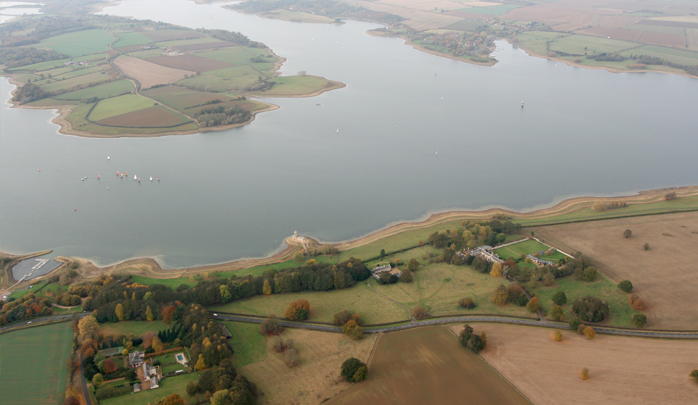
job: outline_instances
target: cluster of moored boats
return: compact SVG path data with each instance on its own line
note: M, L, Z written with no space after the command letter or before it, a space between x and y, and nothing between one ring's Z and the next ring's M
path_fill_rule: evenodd
M120 178L128 178L128 172L121 173L118 171L116 171L116 176ZM133 176L133 177L135 181L140 182L141 180L141 178L136 175ZM154 179L151 175L149 178L149 181L153 181ZM160 181L160 177L157 177L156 180L159 181ZM100 178L98 174L97 177L98 180Z

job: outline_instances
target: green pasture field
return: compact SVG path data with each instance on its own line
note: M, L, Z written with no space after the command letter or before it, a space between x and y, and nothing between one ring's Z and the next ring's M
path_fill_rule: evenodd
M197 52L194 55L211 59L228 63L235 65L245 65L250 64L250 59L260 55L264 57L271 56L271 52L268 49L254 48L239 46L231 49Z
M483 21L476 20L470 19L464 19L444 27L444 29L449 30L465 31L470 32L474 32L478 27L483 26L489 25Z
M95 83L104 82L110 80L108 75L96 72L92 73L71 78L72 79L60 80L56 81L46 84L39 86L44 90L49 92L56 91L64 90L78 85L82 85L91 83Z
M217 99L223 102L230 100L230 97L218 94L193 90L177 86L165 86L143 91L143 94L149 97L154 98L162 103L179 110L183 110L193 106L201 105L213 100Z
M568 321L575 317L571 309L575 299L586 296L593 296L604 300L609 304L610 314L608 318L600 324L604 325L626 327L633 327L631 320L633 315L640 312L635 310L629 303L629 295L621 291L617 286L601 274L596 282L575 281L572 276L564 277L556 280L554 285L547 287L540 285L532 291L538 298L545 311L549 312L555 304L551 301L552 295L558 291L564 291L567 297L567 303L563 307L565 315L565 320Z
M514 9L521 7L521 5L511 5L503 4L503 5L484 7L472 7L461 9L459 10L464 12L484 14L492 15L496 16L504 14Z
M16 299L21 298L29 294L34 292L43 285L46 283L42 282L36 285L33 285L31 289L25 289L20 291L16 291L10 294L10 298L12 298Z
M155 106L155 102L144 97L134 94L129 94L115 97L100 101L87 118L93 121L98 121L107 118Z
M160 47L171 47L188 45L197 44L209 43L218 42L225 42L218 39L211 37L204 37L200 38L182 40L178 40L159 42L153 44Z
M224 324L233 337L228 341L234 350L234 359L236 367L240 367L258 362L266 359L266 352L267 338L259 333L259 324L253 324L237 322L232 322L224 322Z
M286 21L308 23L333 23L334 19L328 17L302 12L292 11L284 9L279 9L261 15L266 18L271 18Z
M143 31L139 34L151 39L151 42L169 40L175 38L180 38L184 37L189 38L199 38L206 37L206 34L200 33L195 31L170 29L165 29L161 30L151 30Z
M132 55L132 56L144 59L163 55L163 50L159 49L151 49L149 50L145 50L130 52L128 52L128 55Z
M515 37L522 46L540 55L546 55L548 52L548 43L566 35L556 32L549 32L532 31L528 32L525 32Z
M265 316L272 314L282 317L288 305L294 300L303 299L308 300L310 304L310 314L309 321L322 322L333 322L334 314L344 309L348 309L360 314L365 323L371 324L403 321L407 319L407 311L402 307L379 296L369 289L363 281L349 288L324 292L310 292L264 295L235 301L230 303L208 308L212 312L220 311Z
M34 404L61 404L66 387L68 371L66 361L70 355L73 333L69 323L58 323L49 325L19 330L0 335L0 391L2 398L0 402L7 405Z
M549 46L549 50L563 52L569 54L584 55L586 51L587 54L616 53L639 47L638 43L598 37L592 36L573 34L554 40Z
M207 88L213 91L241 91L257 83L260 73L255 70L249 65L244 65L205 72L200 75L180 80L175 84L194 89L203 89Z
M99 405L124 405L157 403L157 399L164 398L172 394L179 394L186 405L194 404L202 400L199 396L189 397L186 393L186 386L189 382L198 380L199 373L193 372L165 378L161 381L159 389L141 391L141 392L106 399L99 401Z
M71 112L66 116L66 120L70 122L73 128L98 134L115 135L126 133L133 134L154 134L168 132L168 129L160 128L122 128L103 126L98 124L94 124L86 120L85 116L93 104L86 104L76 103ZM47 99L43 105L44 100L39 100L39 102L30 103L29 105L38 105L52 106L60 104L64 105L74 103L67 100L56 101L52 102ZM198 129L198 126L193 122L189 124L179 126L175 129L182 131ZM116 98L111 98L110 101Z
M100 332L112 335L116 334L120 335L122 334L128 336L131 332L136 336L141 336L147 332L151 331L156 332L167 329L171 326L161 321L121 321L114 323L108 322L101 325Z
M216 106L229 107L233 106L237 106L248 111L253 112L264 108L269 105L258 101L250 99L244 100L237 100L233 99L220 103L214 105ZM203 109L213 105L202 105L185 109L184 112L190 115L197 113Z
M41 72L55 68L63 67L63 63L71 61L67 58L65 59L61 59L43 62L33 64L24 66L8 69L6 70L10 72L33 71Z
M48 38L40 42L36 47L46 49L52 49L59 53L65 54L74 57L107 51L107 45L113 42L114 38L106 31L99 29L93 29L74 32L60 35Z
M472 313L501 314L535 318L535 316L527 312L526 308L513 304L498 306L493 303L491 298L498 286L502 284L508 287L511 283L504 279L477 272L469 266L458 266L442 263L420 265L419 269L415 272L411 283L399 282L395 284L379 285L375 279L369 279L374 289L378 292L413 309L418 303L428 307L431 313L436 316L449 315L466 315ZM462 309L457 304L458 299L471 297L477 306L471 310ZM380 308L376 308L372 311L380 311ZM364 314L360 313L363 319Z
M134 89L133 83L127 79L118 80L68 93L57 96L55 98L63 100L79 100L87 98L97 97L101 99L113 97L128 93Z
M124 47L134 45L150 44L153 41L151 39L144 36L137 32L123 32L114 34L119 38L117 42L111 46L115 48L120 47Z
M654 57L659 57L667 60L673 63L690 66L698 65L698 52L693 52L652 45L647 45L637 48L621 53L621 55L628 57L631 55L646 55Z
M60 74L52 74L51 80L64 80L102 71L101 67L95 66L91 67L69 67ZM44 82L48 79L47 74L43 74L45 75Z
M324 78L313 76L291 76L287 77L276 77L269 80L276 84L271 89L259 94L263 94L267 96L278 96L300 94L307 94L322 90L329 82Z

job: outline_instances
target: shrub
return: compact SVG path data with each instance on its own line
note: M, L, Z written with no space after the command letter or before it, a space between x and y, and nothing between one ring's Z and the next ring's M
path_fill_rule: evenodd
M582 321L591 322L600 322L604 320L609 313L609 306L605 301L591 296L577 298L573 305L573 311Z
M493 298L493 302L497 305L502 306L506 304L509 299L509 292L506 287L502 284L502 285L498 286L494 294Z
M281 338L282 337L277 336L274 340L273 344L273 348L277 353L281 353L285 351L287 346L286 345Z
M284 329L280 322L276 316L272 314L267 317L267 319L260 324L260 333L264 335L277 335L281 333Z
M345 324L351 319L352 313L345 309L341 311L340 311L334 315L334 319L333 321L334 325L341 326Z
M550 273L546 273L542 278L544 287L545 286L549 286L553 284L555 279L555 278L554 274Z
M578 327L582 324L582 321L581 320L577 318L574 318L570 320L568 324L569 324L570 329L574 331L577 331Z
M689 375L689 377L695 378L698 383L698 368L697 370L693 370Z
M550 317L555 320L560 321L564 320L564 313L561 306L557 305L555 305L552 309L550 313Z
M400 281L409 283L413 281L413 272L407 269L405 270L403 270L400 279Z
M665 195L665 200L672 200L677 198L677 196L676 192L670 192Z
M412 312L412 316L417 319L422 319L426 318L430 316L428 308L427 308L420 304L419 304L414 307Z
M589 376L589 370L587 368L583 368L581 372L580 377L583 380L587 380Z
M290 368L294 367L300 363L300 361L296 351L294 348L290 348L285 352L284 357L284 359L288 367Z
M352 381L355 382L359 382L365 380L367 376L368 370L366 365L361 365L363 366L359 367L352 377Z
M650 247L649 243L645 243L643 246L643 249L647 251L651 248Z
M558 291L552 296L552 300L556 305L561 306L565 304L566 304L567 300L566 294L562 291Z
M363 328L358 325L356 321L352 319L345 324L342 329L345 334L349 335L352 339L356 340L360 340L363 336Z
M590 340L595 338L596 334L595 330L590 326L583 329L583 333L588 337L586 338L590 339Z
M632 231L630 229L626 229L623 234L625 238L630 238L632 235Z
M473 333L473 328L466 324L465 324L463 329L459 335L458 339L459 343L462 347L467 348L475 353L477 353L486 347L487 339L486 341L486 336L484 333L480 336Z
M472 309L476 306L475 305L472 299L468 297L466 298L462 298L458 301L458 305L462 308L468 309Z
M563 336L561 331L557 330L554 333L553 337L554 341L559 342L560 342L563 340Z
M647 322L647 316L643 314L637 314L633 315L632 320L631 320L634 325L639 328L645 326Z
M192 396L194 396L199 392L200 388L198 382L194 381L190 381L187 385L186 387L186 391L187 395Z
M618 283L618 288L627 293L629 293L632 291L633 287L632 283L628 280L624 280Z
M587 268L583 270L582 278L584 281L591 282L596 280L598 275L597 270L593 267L587 267Z
M341 370L341 376L345 378L348 382L353 382L353 377L361 367L366 367L366 364L357 359L352 357L346 360L342 363Z
M284 315L287 319L292 320L306 320L308 317L310 309L310 305L308 301L303 299L299 299L292 302L287 308Z
M584 328L585 330L587 326L583 324L580 324L577 329L577 333L581 335L582 334L584 334Z

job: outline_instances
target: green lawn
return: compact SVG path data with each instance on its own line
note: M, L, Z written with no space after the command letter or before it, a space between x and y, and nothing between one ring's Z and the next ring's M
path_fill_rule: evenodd
M47 283L47 281L45 280L39 283L34 285L30 288L19 291L14 292L10 294L10 297L13 298L17 299L25 296L29 294L38 291L36 290Z
M111 334L117 333L119 334L128 335L133 332L135 336L141 336L147 332L151 331L156 332L167 329L171 326L161 321L122 321L114 323L108 322L101 325L101 330L105 332L107 331Z
M135 87L129 79L121 79L85 89L63 94L55 97L55 98L65 100L80 100L84 98L88 98L97 97L101 99L112 97L128 93Z
M563 307L567 321L575 317L572 311L572 305L575 299L585 296L592 296L606 300L609 305L610 317L601 324L606 325L628 327L633 327L631 320L633 315L640 312L635 310L628 302L629 295L623 292L613 283L602 274L597 281L593 282L575 281L572 276L565 277L557 280L553 286L545 287L541 285L533 290L535 294L539 299L541 304L548 313L554 304L551 300L553 294L559 291L564 291L567 297L567 304Z
M266 359L266 342L267 338L259 333L259 325L246 323L234 322L224 322L226 327L233 337L228 341L234 350L235 367L240 367L261 361Z
M384 323L401 321L407 318L407 311L397 304L390 302L374 293L363 282L357 284L350 288L340 290L324 292L312 292L277 294L266 296L256 296L251 298L238 300L227 304L208 308L211 312L221 311L266 316L273 313L282 318L286 307L293 301L299 299L305 299L309 301L311 307L309 320L319 322L332 322L334 314L344 309L348 309L360 314L365 323Z
M107 51L107 45L114 41L114 38L106 31L99 29L93 29L74 32L51 37L40 42L36 47L46 49L52 49L59 53L66 54L72 57L76 57L96 53Z
M186 386L189 382L198 380L199 373L194 372L165 378L160 382L160 388L152 390L142 391L138 393L125 395L117 397L100 400L99 405L134 405L132 404L144 405L149 403L156 404L158 399L163 398L172 394L179 394L186 404L195 404L203 398L195 397L190 397L185 393Z
M97 121L111 117L151 107L155 105L154 101L135 94L127 94L124 95L100 101L90 114L89 119L93 121Z
M181 364L177 363L165 366L162 367L162 373L165 374L178 371L180 370L184 370L184 366Z
M59 323L50 325L31 328L11 332L0 335L0 388L1 402L6 405L35 404L61 404L67 381L67 368L66 361L70 355L73 333L69 323Z

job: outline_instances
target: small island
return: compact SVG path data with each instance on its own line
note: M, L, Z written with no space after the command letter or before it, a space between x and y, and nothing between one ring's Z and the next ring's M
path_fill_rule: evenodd
M11 75L11 82L17 85L12 101L16 107L58 109L61 115L54 121L61 125L61 132L74 135L106 137L182 134L225 129L243 125L252 121L256 113L275 109L275 106L252 99L256 97L304 97L343 87L344 84L300 72L295 76L279 76L278 70L284 60L262 43L253 41L240 33L221 30L189 29L165 23L99 15L80 16L44 16L19 20L3 27L0 61L4 75Z

